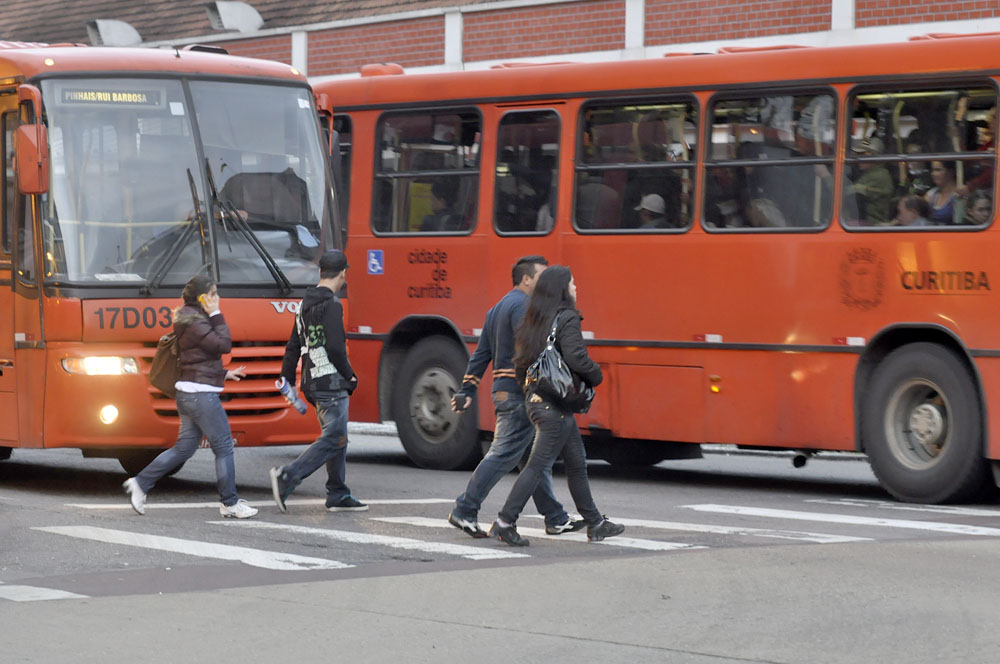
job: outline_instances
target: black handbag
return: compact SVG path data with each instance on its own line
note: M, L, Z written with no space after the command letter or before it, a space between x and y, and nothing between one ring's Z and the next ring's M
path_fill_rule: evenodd
M593 389L570 370L555 345L558 320L558 313L553 322L552 329L545 346L534 363L527 368L524 387L526 392L535 392L544 399L577 413L584 413L588 411L595 394Z

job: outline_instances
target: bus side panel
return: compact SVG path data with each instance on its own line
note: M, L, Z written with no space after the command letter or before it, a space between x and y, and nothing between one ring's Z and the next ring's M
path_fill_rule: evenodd
M11 273L10 263L0 265L0 412L5 415L0 417L0 441L14 445L18 442L18 418L10 415L17 412L16 383L16 373L14 359L12 320L11 316L13 295L10 285Z
M358 387L351 396L349 409L350 420L354 422L381 422L379 403L379 377L377 372L383 342L374 340L352 339L348 341L349 360L358 376Z
M1000 358L976 358L976 364L981 378L983 392L985 396L985 429L984 434L986 438L985 454L988 459L1000 459L1000 416Z
M614 377L616 381L616 410L614 414L615 434L620 437L683 442L705 442L705 396L707 388L703 368L697 367L639 365L621 364L615 367Z

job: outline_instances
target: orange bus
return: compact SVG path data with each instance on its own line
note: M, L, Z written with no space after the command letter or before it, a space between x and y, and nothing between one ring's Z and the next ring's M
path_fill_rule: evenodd
M420 465L454 469L474 462L493 420L488 397L479 399L478 417L456 417L448 407L486 311L510 286L508 271L518 256L537 253L574 269L590 351L606 375L590 412L578 418L593 453L617 463L647 463L698 455L700 442L800 451L799 462L818 449L864 452L885 489L900 500L934 502L970 499L991 485L993 461L1000 459L1000 337L996 321L1000 230L992 227L996 161L995 136L1000 37L935 35L903 43L831 48L737 48L629 62L500 66L484 71L411 75L394 65L368 66L359 78L316 85L334 101L341 171L350 179L347 251L354 266L349 287L352 362L364 379L351 404L354 420L395 420L406 452Z
M172 328L171 316L183 284L199 271L217 280L235 345L227 363L247 366L248 379L228 385L222 397L238 445L302 443L318 431L314 418L292 416L274 385L298 301L292 293L318 281L317 257L325 248L342 246L333 188L313 92L300 72L284 64L230 56L207 46L165 50L79 47L0 42L0 151L4 155L0 267L0 458L8 458L13 447L80 447L85 455L117 457L131 475L175 439L178 420L175 403L151 388L146 377L158 338Z

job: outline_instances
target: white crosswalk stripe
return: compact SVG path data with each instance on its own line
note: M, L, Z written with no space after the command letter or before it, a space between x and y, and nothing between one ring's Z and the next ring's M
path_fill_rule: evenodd
M687 532L759 537L806 541L825 544L868 541L872 538L817 533L788 530L777 530L753 528L740 526L729 526L695 523L623 518L615 517L613 521L629 527L683 531ZM536 518L544 518L540 515L525 515Z
M806 503L815 503L846 507L872 508L901 511L926 512L951 516L1000 517L1000 510L993 509L973 508L945 505L930 505L899 503L885 501L849 498L847 499L806 499Z
M409 505L432 504L447 504L454 503L453 499L430 498L428 499L390 499L382 500L376 499L363 501L369 505ZM220 502L163 503L149 502L145 504L145 509L190 509L219 508ZM64 506L92 510L129 510L133 509L126 498L122 502L110 503L66 503ZM325 505L325 499L319 498L317 499L290 499L286 501L286 506L310 506ZM257 507L275 506L274 500L263 500L261 501L246 501L250 506Z
M260 521L213 521L208 523L214 524L254 529L268 529L322 537L335 540L359 544L371 544L401 549L422 551L430 553L440 553L454 555L474 560L481 560L530 557L526 554L512 552L494 548L477 547L438 542L431 542L415 539L358 532L282 524Z
M252 566L276 570L296 570L341 569L354 566L337 561L292 554L168 537L88 526L60 526L58 527L37 527L32 529L39 531L96 541L166 551L207 558L239 561Z
M88 596L65 591L33 586L21 585L5 585L0 582L0 599L4 599L17 602L40 601L66 599L86 599Z
M654 551L665 551L681 549L696 549L707 547L684 543L679 543L640 539L624 536L618 536L594 543L598 544ZM422 517L374 517L372 520L423 527L436 528L455 528L447 520ZM542 529L518 527L518 532L524 537L588 543L585 532L567 533L556 535L549 535Z
M686 505L685 508L703 512L809 521L829 523L930 531L958 535L969 535L993 537L1000 537L1000 529L948 523L856 516L840 514L805 512L789 510L726 505L704 504L700 505Z

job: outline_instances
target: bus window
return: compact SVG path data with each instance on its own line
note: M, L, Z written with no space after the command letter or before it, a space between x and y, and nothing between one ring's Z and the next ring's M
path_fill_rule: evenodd
M992 217L995 164L995 132L997 92L991 87L886 90L884 85L879 91L859 92L851 97L849 106L852 112L844 182L843 222L850 227L984 227Z
M560 120L556 111L519 111L508 113L501 119L498 133L494 224L499 233L546 233L553 227L556 210Z
M439 110L400 114L387 114L380 119L377 130L378 142L373 198L373 230L379 233L465 233L471 230L474 222L479 170L479 145L481 134L481 120L478 111Z
M697 110L693 101L649 101L631 100L610 103L602 102L587 105L582 109L580 142L576 168L575 225L580 231L597 230L606 232L639 231L653 232L688 228L691 222L691 187L697 137Z
M11 111L0 115L0 153L3 157L3 181L0 187L0 217L0 253L9 254L11 250L11 241L14 217L13 208L14 199L17 193L13 167L13 133L18 124L18 115L16 111Z
M829 94L799 94L719 100L712 107L711 151L707 160L704 219L708 228L820 228L826 226L832 213L833 191L833 159L835 140L835 98Z
M352 123L350 115L338 114L333 117L334 129L334 134L331 158L331 164L339 198L339 209L345 230L349 203L351 171L352 133Z

